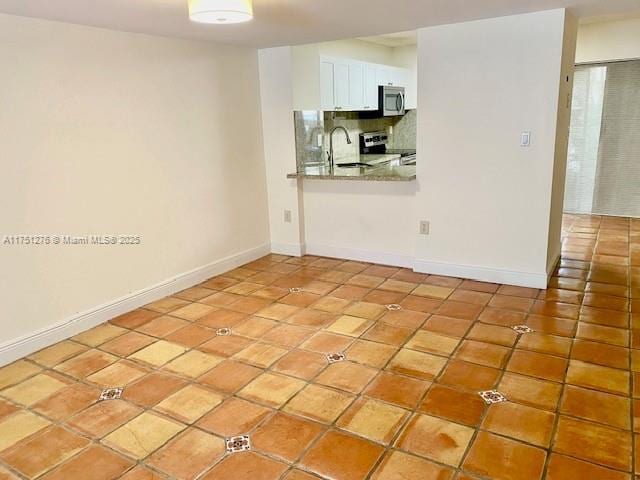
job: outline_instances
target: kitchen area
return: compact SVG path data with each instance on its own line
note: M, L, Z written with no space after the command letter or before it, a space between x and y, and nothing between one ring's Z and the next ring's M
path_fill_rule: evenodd
M416 198L421 189L421 180L415 171L426 168L422 161L418 167L417 152L418 109L418 60L417 31L277 48L261 51L261 89L272 252L295 256L308 254L408 267L412 267L415 257L418 218Z
M293 76L296 171L288 174L288 178L376 181L411 181L416 179L417 80L417 56L415 31L395 34L293 47Z

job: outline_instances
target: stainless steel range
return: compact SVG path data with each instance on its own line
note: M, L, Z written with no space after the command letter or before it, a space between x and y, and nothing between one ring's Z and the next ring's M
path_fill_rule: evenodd
M378 155L385 154L394 155L396 154L400 156L400 165L416 165L416 149L387 149L388 141L389 141L388 134L384 131L361 133L360 136L360 154L363 155L373 154Z

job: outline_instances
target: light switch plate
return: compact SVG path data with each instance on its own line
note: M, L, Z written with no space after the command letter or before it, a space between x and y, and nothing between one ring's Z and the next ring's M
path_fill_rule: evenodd
M521 147L529 147L531 144L531 132L529 131L523 131L521 135Z
M419 230L421 235L429 235L430 227L430 222L428 221L421 221L420 224Z
M292 214L290 210L285 210L284 213L284 221L287 223L291 223L292 219Z

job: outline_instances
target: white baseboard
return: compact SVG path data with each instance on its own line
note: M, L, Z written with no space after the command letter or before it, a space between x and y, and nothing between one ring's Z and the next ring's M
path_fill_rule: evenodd
M269 254L271 250L269 244L265 244L258 247L244 251L181 274L154 285L121 297L75 315L55 324L19 338L0 344L0 366L11 362L105 322L117 316L200 283L212 277L233 269Z
M549 282L555 270L555 269L559 262L561 257L561 245L559 244L556 250L552 256L547 266L547 286Z
M467 265L463 265L416 260L414 264L414 271L422 273L450 276L481 281L527 287L546 289L548 280L546 272L537 273L495 269Z
M293 244L275 243L271 243L271 253L291 256L300 257L305 254L305 246L302 244Z
M414 263L414 257L390 253L333 246L313 244L306 244L305 249L307 254L344 259L375 263L385 265L412 268Z

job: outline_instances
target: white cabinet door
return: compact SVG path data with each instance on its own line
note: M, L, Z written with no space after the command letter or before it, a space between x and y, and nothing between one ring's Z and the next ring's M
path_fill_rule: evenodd
M348 62L336 62L334 65L334 101L336 110L348 110L350 104L349 95L350 91L349 86L349 66Z
M392 86L398 86L407 87L408 81L408 72L406 69L389 66L379 65L378 68L378 73L377 80L379 85Z
M391 67L381 66L383 65L377 65L377 72L376 76L378 85L389 86L393 85L393 80L392 76Z
M365 103L364 72L364 64L355 61L349 62L349 110L359 111L364 109Z
M378 106L378 88L377 73L378 69L376 65L370 64L365 64L364 70L365 72L365 78L364 83L365 87L364 100L364 110L377 110Z
M395 86L401 86L406 88L408 85L408 70L401 68L393 68L392 72L392 81Z
M320 90L321 108L322 110L331 111L335 109L334 67L334 63L328 60L322 59L320 66Z

